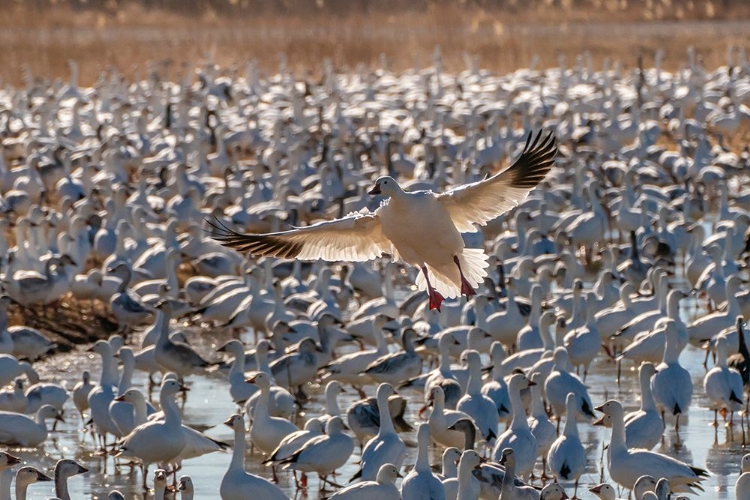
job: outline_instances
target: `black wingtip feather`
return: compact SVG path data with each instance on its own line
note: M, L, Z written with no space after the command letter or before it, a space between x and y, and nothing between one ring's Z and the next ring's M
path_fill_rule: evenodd
M239 233L229 228L222 222L217 217L212 220L208 219L204 220L214 230L208 231L213 239L225 247L232 248L238 251L250 253L254 255L259 255L283 258L294 258L299 255L303 247L302 244L284 240L275 236L274 234L245 234Z
M540 130L532 140L533 132L529 133L527 140L521 155L510 168L514 173L513 180L511 186L515 188L524 189L532 189L538 185L546 176L550 169L557 153L556 140L552 132L542 139L542 131Z

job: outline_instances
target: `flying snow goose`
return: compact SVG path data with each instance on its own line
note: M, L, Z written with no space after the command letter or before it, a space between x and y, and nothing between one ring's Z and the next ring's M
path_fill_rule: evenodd
M364 210L342 218L288 231L265 234L240 234L217 221L209 223L216 229L213 238L228 247L258 255L306 260L349 261L363 261L389 254L421 269L422 273L417 279L419 289L428 291L430 309L440 309L443 298L475 294L474 290L486 275L487 257L482 250L465 248L460 232L477 232L476 224L484 225L513 207L544 179L551 167L557 151L554 136L550 134L542 140L540 131L533 140L530 133L521 155L511 167L484 180L456 187L442 194L425 191L405 192L392 177L382 176L368 194L390 197L374 212ZM433 243L424 246L425 240Z

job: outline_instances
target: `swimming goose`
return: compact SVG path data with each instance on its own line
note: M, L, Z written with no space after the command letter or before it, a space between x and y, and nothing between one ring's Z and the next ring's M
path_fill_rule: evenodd
M147 422L138 426L120 442L118 456L130 457L140 460L142 464L143 489L147 488L148 466L152 463L167 464L173 462L183 450L186 444L186 439L182 430L181 417L175 399L176 393L188 389L175 380L165 380L162 384L159 395L159 402L165 417L164 421L156 420Z
M234 430L234 443L232 457L229 467L222 480L219 491L222 500L244 500L253 495L257 495L274 500L288 500L287 496L282 492L280 488L261 477L245 471L245 451L246 447L244 418L238 414L234 414L223 423Z
M663 419L666 413L675 416L675 429L679 430L680 416L687 414L692 399L693 385L691 377L688 371L680 365L677 341L677 332L675 322L669 319L665 325L666 343L663 360L656 368L656 373L651 380L651 388L655 401Z
M556 151L555 139L551 134L541 141L541 130L533 140L530 133L521 155L511 167L485 180L458 187L439 195L428 191L404 192L393 177L379 177L369 194L389 196L390 200L373 213L364 211L339 219L289 231L262 235L240 234L218 223L214 227L214 238L225 246L254 254L306 260L353 261L371 260L385 253L398 256L406 262L419 268L424 275L417 278L418 287L429 292L430 308L439 310L444 297L475 294L474 289L486 275L487 256L479 249L466 249L460 232L477 232L475 224L484 225L522 201L530 191L543 180L551 168ZM424 241L437 242L428 248L422 245ZM435 249L449 249L444 254Z
M729 368L727 364L727 339L719 337L716 343L716 364L704 377L704 386L706 394L711 402L711 408L715 413L714 426L718 426L717 418L718 410L722 411L724 416L726 411L730 411L730 425L732 425L734 412L742 410L743 401L743 382L740 373L733 368Z
M524 374L515 374L510 377L508 387L513 416L510 426L499 436L495 444L492 455L494 461L500 461L501 457L505 457L505 449L512 448L515 453L513 461L514 469L522 478L526 478L531 474L538 455L538 444L528 425L525 409L521 400L521 391L534 385Z
M378 385L377 398L380 425L377 435L368 441L363 449L360 468L350 481L360 478L364 481L373 481L381 466L387 463L394 464L398 469L402 466L406 450L404 442L396 432L392 421L389 403L389 398L395 394L393 387L386 383Z
M399 491L395 484L396 478L403 477L395 465L388 463L381 466L378 471L376 479L372 481L363 481L349 486L340 490L327 498L330 500L400 500L401 496Z
M56 464L54 470L55 496L61 500L70 500L70 496L68 490L68 479L74 476L88 472L88 469L82 466L75 461L70 459L60 459Z
M52 478L43 473L34 467L30 466L24 466L17 471L15 477L15 482L16 500L26 500L27 496L27 490L30 485L39 482L47 482L52 481Z
M579 479L585 470L586 462L586 451L580 440L576 421L577 407L576 395L570 392L566 397L566 422L562 433L550 447L547 457L547 462L556 481L575 481L574 498L576 498Z
M401 486L401 497L412 500L445 500L445 492L442 484L432 471L429 464L428 451L430 439L430 428L429 424L420 424L417 431L418 441L418 453L416 463L414 468L404 479Z
M608 470L612 479L623 487L632 489L637 479L644 474L650 474L656 477L665 477L670 480L674 492L689 492L689 484L698 483L708 477L708 472L702 469L691 466L673 458L657 453L640 449L629 449L625 441L624 418L624 413L621 403L615 400L610 400L595 409L612 418L612 429L609 452Z

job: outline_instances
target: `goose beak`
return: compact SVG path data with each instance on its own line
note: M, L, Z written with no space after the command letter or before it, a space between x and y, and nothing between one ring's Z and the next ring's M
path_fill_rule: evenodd
M376 184L368 193L370 195L380 195L381 193L381 191L380 184Z
M231 417L229 418L223 422L223 424L231 428L233 428L233 417Z
M597 411L602 412L604 407L604 405L600 405L594 408Z
M257 374L245 379L246 384L247 383L248 383L252 384L255 383Z
M602 486L599 485L589 488L589 491L596 494L601 492L601 487Z
M7 459L7 464L10 465L20 464L22 462L21 459L15 456L6 453Z
M118 396L114 398L113 401L117 401L120 402L124 401L124 396Z
M397 472L397 477L399 478L403 478L404 476L399 472Z
M61 413L59 413L55 416L55 420L65 423L65 421Z
M180 391L183 392L187 392L191 390L186 386L181 384L180 387Z
M51 478L45 474L39 471L37 471L37 481L43 482L52 481L52 478Z
M603 417L596 420L592 423L592 425L597 426L603 426L604 424L604 417Z

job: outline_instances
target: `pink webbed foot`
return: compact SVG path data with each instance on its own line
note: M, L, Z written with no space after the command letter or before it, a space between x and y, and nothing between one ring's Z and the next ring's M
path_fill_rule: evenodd
M441 310L441 305L444 299L442 295L434 289L430 287L429 292L429 310L436 309L440 312Z

